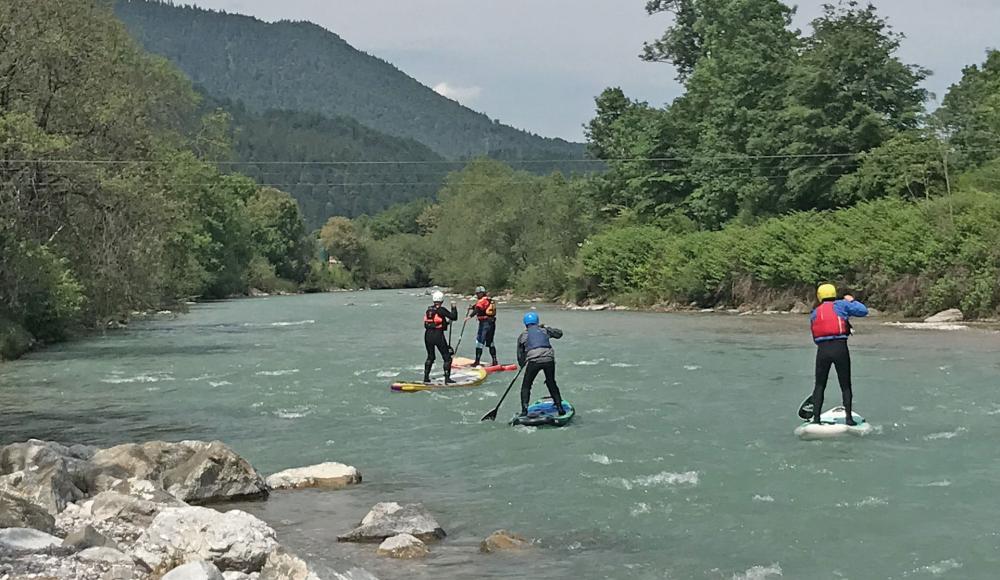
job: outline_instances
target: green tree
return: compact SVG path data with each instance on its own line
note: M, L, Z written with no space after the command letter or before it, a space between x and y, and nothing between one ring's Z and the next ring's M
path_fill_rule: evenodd
M947 131L952 146L958 149L961 156L975 166L1000 157L1000 50L990 50L984 64L965 67L961 80L949 89L936 115Z
M299 208L295 201L288 193L272 188L261 188L249 201L247 207L250 225L251 238L256 252L267 259L273 266L277 275L284 279L300 283L304 281L308 273L309 264L313 257L313 246L305 228Z
M352 272L359 269L363 264L365 257L365 246L354 225L350 219L340 216L334 216L329 219L320 231L320 238L322 246L329 255L334 257Z

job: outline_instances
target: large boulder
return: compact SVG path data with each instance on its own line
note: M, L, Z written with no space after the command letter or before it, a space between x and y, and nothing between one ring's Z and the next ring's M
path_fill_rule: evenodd
M61 544L65 547L70 547L79 550L85 550L91 548L110 548L116 551L120 549L117 543L104 535L92 526L88 524L81 527L67 535Z
M133 555L155 570L169 564L181 564L199 560L210 561L223 571L257 572L261 570L269 554L278 546L275 531L258 518L238 510L222 513L204 507L184 507L180 508L166 508L157 515L150 526L135 543Z
M210 562L202 561L196 561L176 567L164 575L161 580L224 580L224 577L217 567Z
M509 551L526 549L531 547L532 543L527 539L517 534L504 530L498 530L483 540L480 545L480 551L483 553L490 553L502 551Z
M106 491L95 496L88 506L91 517L97 521L117 520L144 527L148 526L159 512L168 507L185 507L186 504L165 493L154 501L113 491Z
M381 543L376 551L377 555L401 559L414 559L426 557L429 551L425 543L410 534L401 534L387 538Z
M401 534L409 534L423 541L434 541L442 539L447 535L431 514L420 504L400 504L393 502L384 502L375 505L362 521L358 527L344 535L338 537L338 541L351 542L381 542L389 537Z
M354 467L334 462L328 462L311 466L285 470L267 477L266 482L271 489L297 489L310 488L337 489L361 482L362 478L360 472Z
M154 441L141 444L127 444L97 451L91 460L103 477L97 490L108 489L124 480L134 479L151 481L179 500L190 503L205 503L218 501L264 497L269 493L263 478L247 461L221 442L184 441L179 443Z
M319 580L318 576L310 570L308 566L302 559L279 548L269 554L258 580Z
M48 533L55 533L55 519L48 511L24 499L0 492L0 528L8 528L15 527L36 529Z
M134 560L119 550L108 547L90 547L80 552L76 555L77 559L85 562L104 563L115 565L134 567Z
M44 509L51 514L56 514L63 510L67 504L86 497L88 490L88 478L90 470L89 457L92 449L81 446L68 447L60 444L32 439L22 443L9 444L0 450L0 492L24 499Z
M960 309L950 309L938 313L925 319L924 322L931 323L946 323L959 322L964 320L964 315Z
M61 545L62 539L34 529L26 528L6 528L0 530L0 548L15 551L39 551L57 547Z

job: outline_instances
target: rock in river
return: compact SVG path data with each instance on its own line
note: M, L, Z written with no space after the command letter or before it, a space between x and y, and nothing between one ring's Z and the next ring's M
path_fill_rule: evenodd
M392 536L400 534L409 534L423 541L434 541L444 538L446 533L430 513L420 504L400 504L393 502L384 502L375 505L362 521L360 526L349 532L338 537L338 541L355 542L380 542Z
M311 466L285 470L267 477L266 482L271 489L298 489L309 488L338 489L353 484L360 483L362 479L360 472L354 467L334 462L328 462Z
M413 559L426 557L429 551L425 543L410 534L401 534L387 538L381 543L378 548L376 553L381 556L385 556L400 559Z

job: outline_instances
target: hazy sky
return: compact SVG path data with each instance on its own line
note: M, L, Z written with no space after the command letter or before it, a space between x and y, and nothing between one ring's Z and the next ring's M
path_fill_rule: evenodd
M643 0L190 0L200 6L248 14L266 20L309 20L335 32L357 48L383 58L430 87L502 122L547 136L582 140L582 126L593 114L593 97L609 86L620 86L631 96L658 105L668 102L680 92L668 65L645 63L637 58L643 41L658 37L669 23L667 15L646 16ZM949 85L957 81L965 65L984 61L986 48L1000 47L1000 0L875 0L875 4L897 30L907 35L900 53L906 62L920 64L935 72L925 85L941 98ZM819 13L824 0L801 0L795 23L802 29Z

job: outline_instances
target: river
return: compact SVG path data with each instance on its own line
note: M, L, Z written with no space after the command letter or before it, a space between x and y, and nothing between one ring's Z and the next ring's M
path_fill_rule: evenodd
M559 385L580 413L569 428L541 431L504 425L516 408L516 390L494 423L479 423L506 387L513 373L494 376L480 389L403 395L388 390L390 380L417 376L424 356L420 321L427 298L408 292L385 291L281 297L202 304L176 319L133 324L128 330L57 346L0 367L0 443L33 437L99 445L150 439L222 439L265 472L331 460L356 465L365 483L344 491L277 493L268 502L240 505L274 525L282 542L323 569L364 568L384 580L408 578L796 578L994 578L1000 563L1000 505L995 496L1000 473L995 446L1000 432L998 385L1000 334L990 331L930 332L887 327L876 319L857 321L853 345L856 409L877 427L867 438L804 443L793 436L797 406L810 389L813 353L804 317L563 311L540 306L542 321L566 331L557 345ZM375 559L373 546L337 544L335 536L351 528L374 502L424 502L450 535L421 563ZM503 527L537 540L532 555L478 555L478 540ZM510 360L522 310L504 306L497 335L502 359ZM839 390L831 377L828 404L839 403ZM460 354L469 354L474 338L466 335Z

